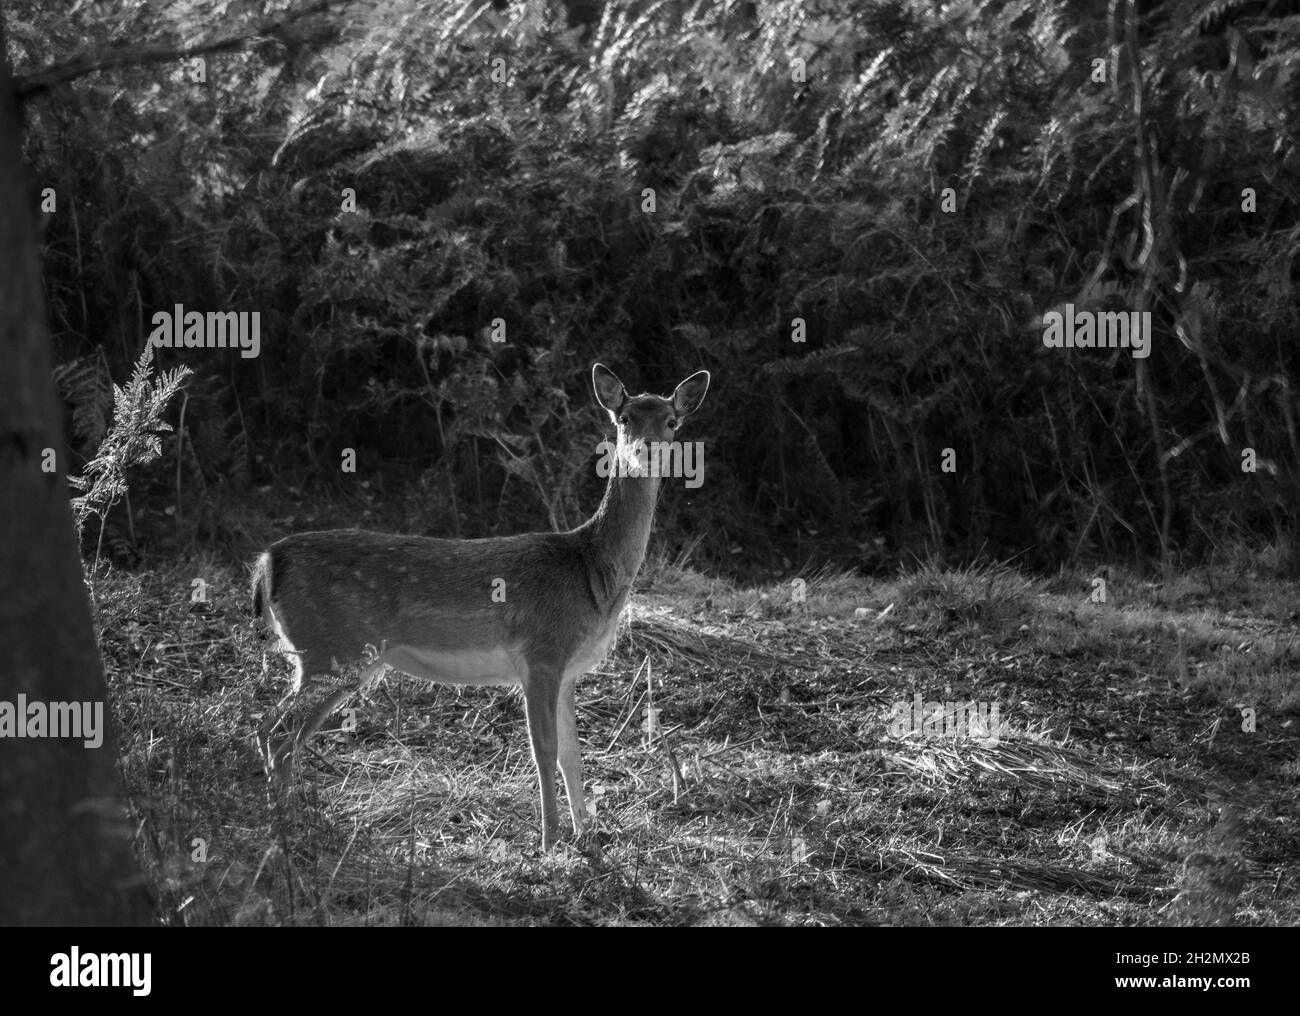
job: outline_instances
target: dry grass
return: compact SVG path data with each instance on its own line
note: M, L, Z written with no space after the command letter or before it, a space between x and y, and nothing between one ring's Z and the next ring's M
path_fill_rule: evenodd
M243 576L206 561L186 570L100 577L102 643L121 734L124 776L140 822L139 852L154 880L164 921L183 924L789 924L1295 924L1300 917L1294 859L1300 851L1295 589L1270 582L1153 584L1111 575L1106 604L1089 603L1089 575L1034 582L1001 565L951 572L929 565L884 585L829 572L764 590L740 590L663 563L651 571L614 654L578 687L588 791L598 807L598 832L549 856L539 855L534 780L518 697L497 690L432 688L393 675L357 708L355 731L322 734L289 795L278 797L263 775L252 732L283 691L284 666L251 629ZM1008 729L996 741L890 733L891 706L914 697L998 703ZM643 726L649 704L659 709L660 737L648 744ZM190 603L193 578L206 579L208 603ZM1255 731L1243 731L1243 709L1254 709Z

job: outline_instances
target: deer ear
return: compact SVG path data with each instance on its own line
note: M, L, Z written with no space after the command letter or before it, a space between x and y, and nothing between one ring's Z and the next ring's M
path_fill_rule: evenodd
M627 395L623 384L611 370L598 362L593 365L592 372L592 381L597 399L601 406L616 416L627 399Z
M674 410L680 417L684 417L696 411L701 404L708 389L710 378L709 372L703 370L694 374L679 384L674 393L672 399Z

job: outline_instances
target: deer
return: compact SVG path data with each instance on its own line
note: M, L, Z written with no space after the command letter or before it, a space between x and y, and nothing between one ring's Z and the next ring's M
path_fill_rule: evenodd
M474 539L451 539L347 529L300 533L280 539L258 556L253 571L253 607L294 667L290 691L258 731L268 773L281 777L329 716L354 694L367 691L388 669L437 684L514 686L522 692L528 736L539 785L542 852L550 851L558 839L556 768L564 782L575 839L589 828L576 719L575 687L579 678L600 664L612 644L633 583L645 558L663 472L646 453L669 450L680 425L700 408L710 383L709 371L700 370L679 383L671 396L630 395L614 372L598 361L590 373L596 399L617 430L604 496L591 519L571 530ZM341 670L356 671L289 735L274 743L271 735L296 712L303 688L321 679L334 680Z

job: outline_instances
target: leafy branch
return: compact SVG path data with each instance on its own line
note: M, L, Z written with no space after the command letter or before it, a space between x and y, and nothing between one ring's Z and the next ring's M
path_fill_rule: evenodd
M125 386L113 385L113 424L94 456L80 475L68 477L72 486L84 493L71 501L79 536L91 514L100 520L100 531L96 557L102 544L105 522L110 509L127 493L126 470L134 466L147 464L160 457L162 450L160 435L173 429L162 417L170 400L176 395L191 370L184 366L156 374L152 366L153 347L147 343L135 365L131 379Z
M106 51L82 53L62 63L51 65L31 74L14 77L14 89L20 102L92 73L129 66L134 67L173 62L211 53L241 49L248 41L275 35L287 42L302 43L302 35L291 30L306 19L346 6L354 4L357 0L317 0L283 16L261 18L234 31L186 47L167 40L137 45L119 45Z

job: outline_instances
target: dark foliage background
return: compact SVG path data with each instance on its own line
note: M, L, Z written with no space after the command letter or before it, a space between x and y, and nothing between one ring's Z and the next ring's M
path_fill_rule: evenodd
M262 354L159 350L161 365L193 368L162 463L138 476L112 545L124 553L174 540L220 544L236 553L305 517L471 536L576 524L600 496L591 465L602 428L588 392L591 360L610 362L634 390L664 391L701 366L716 378L704 411L683 436L706 441L707 483L666 496L659 529L669 550L727 570L783 571L827 560L873 569L908 555L1016 557L1033 568L1103 558L1189 560L1248 545L1293 570L1299 445L1296 431L1297 69L1300 17L1285 3L818 0L814 2L504 2L357 0L280 23L299 4L246 0L48 4L19 0L6 5L10 58L26 86L27 154L39 183L59 196L44 232L46 294L78 456L91 455L111 420L111 379L128 377L158 311L173 307L261 311ZM1063 304L1153 312L1154 354L1043 348L1041 313ZM207 53L202 82L189 61L129 58L247 37ZM60 81L50 70L109 55L116 66ZM358 474L340 473L342 448L357 449ZM940 471L943 448L956 451L957 473ZM1242 472L1247 446L1260 467Z

